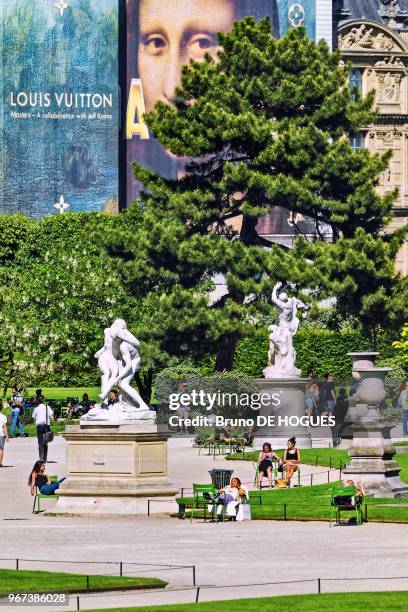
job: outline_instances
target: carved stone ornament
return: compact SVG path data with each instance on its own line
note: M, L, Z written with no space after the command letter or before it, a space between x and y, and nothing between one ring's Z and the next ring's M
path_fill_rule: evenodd
M383 131L377 130L379 131L374 131L369 135L383 141L385 145L392 145L395 138L399 138L402 136L402 132L394 131L388 130L390 131L382 130Z
M398 102L400 98L400 85L402 74L400 73L383 72L378 74L379 90L379 101L387 103L391 103Z
M405 65L404 64L399 57L393 56L388 56L383 59L378 61L374 63L374 68L380 68L392 70L405 69Z
M377 50L389 52L392 51L402 51L402 48L390 37L383 32L378 30L374 27L369 26L365 24L360 24L362 25L352 27L349 31L343 34L339 34L338 41L338 45L341 50Z

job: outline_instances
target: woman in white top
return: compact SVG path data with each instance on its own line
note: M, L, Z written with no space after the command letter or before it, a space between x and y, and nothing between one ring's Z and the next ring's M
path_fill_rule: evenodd
M230 484L220 491L215 500L217 504L217 514L221 514L224 506L226 509L226 514L230 517L236 517L237 512L239 505L245 501L248 501L249 497L248 490L242 486L240 479L236 477L231 479Z

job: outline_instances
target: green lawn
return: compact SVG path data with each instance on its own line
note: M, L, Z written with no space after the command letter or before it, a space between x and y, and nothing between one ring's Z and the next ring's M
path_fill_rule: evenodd
M227 609L231 612L273 612L343 612L347 610L357 611L371 608L377 612L388 612L392 610L407 610L408 591L400 592L380 592L321 594L317 595L300 595L264 598L206 602L195 604L184 604L156 606L146 606L134 608L111 608L108 612L191 612L195 610L202 612L222 612ZM103 612L99 608L88 612Z
M49 387L51 388L42 387L43 394L46 400L67 400L68 397L75 397L81 400L84 393L88 394L90 400L98 401L98 395L100 392L100 388L96 386L94 387ZM35 395L35 392L38 387L29 387L24 396L29 397ZM8 389L6 397L8 399L11 397L12 389Z
M288 520L321 520L328 521L331 514L331 489L334 483L311 486L303 486L299 488L255 491L250 492L252 518L257 519ZM369 521L408 523L408 504L408 499L374 499L368 498L366 502L367 506L367 517ZM302 463L330 467L344 466L349 459L347 451L326 448L322 449L300 449ZM399 454L395 456L401 467L401 480L408 482L408 455ZM245 454L245 461L258 460L259 451L253 451ZM244 459L239 452L229 457L231 461ZM234 470L239 477L239 467ZM283 451L275 451L281 456ZM196 513L197 518L203 515ZM187 509L190 504L187 500ZM347 516L346 512L342 516Z
M266 520L316 520L329 521L331 513L331 489L334 483L288 489L254 491L250 491L251 514L253 519ZM407 499L370 499L366 499L367 507L367 517L368 521L391 522L399 522L404 523L408 522L408 506L397 507L408 503ZM188 509L192 504L193 498L186 496L185 501ZM355 515L343 512L342 517L344 521ZM202 511L195 511L194 519L203 517ZM185 516L189 517L188 511Z
M341 463L342 468L350 459L347 451L328 448L316 449L300 449L302 463L312 465L317 465L326 467L339 468ZM408 482L408 454L396 454L394 457L401 467L400 477L404 482ZM244 460L249 461L258 460L259 451L245 452L245 458L239 453L232 454L226 458L232 461L235 460ZM277 455L282 456L284 450L277 450Z
M350 459L347 451L343 450L338 450L330 448L315 448L313 449L300 449L301 458L301 462L307 464L318 465L328 467L339 468L341 464L343 467ZM235 460L258 461L259 453L261 451L251 451L249 452L245 452L245 456L243 458L242 453L235 453L225 457L230 460ZM275 451L279 456L283 456L284 450L277 450Z
M86 575L40 571L12 570L0 569L0 594L22 592L76 592L88 589ZM159 579L154 578L134 577L105 576L91 575L89 578L89 586L90 590L98 589L129 588L143 588L164 587L167 583Z
M54 435L59 435L59 433L65 430L65 421L54 421L56 422L51 422L51 428L54 433ZM25 432L26 433L31 437L36 437L37 433L36 432L36 428L35 423L31 423L29 424L25 424L23 425ZM17 431L16 429L16 433L18 433Z
M63 401L68 405L66 401L68 397L75 397L81 400L84 393L88 394L90 400L98 401L98 395L100 391L100 387L59 387L47 388L43 387L42 391L46 400ZM65 421L51 422L52 430L56 436L65 429ZM25 432L31 437L36 437L36 428L34 423L24 424L23 425ZM35 395L36 388L31 388L27 388L26 397L30 397ZM4 414L7 416L10 414L11 410L7 408L3 410ZM11 389L9 389L6 396L7 400L11 397ZM18 434L17 429L15 434Z

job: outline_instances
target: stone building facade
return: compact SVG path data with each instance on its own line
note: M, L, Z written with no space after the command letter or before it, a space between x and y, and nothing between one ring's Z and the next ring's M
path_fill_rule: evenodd
M337 44L344 60L352 64L350 79L352 85L364 95L374 89L376 93L376 104L379 114L374 124L352 136L352 142L355 147L365 146L373 152L381 153L391 148L393 154L389 168L381 177L379 189L383 194L398 187L399 195L394 207L394 219L391 227L400 227L408 223L408 0L345 0L334 3L334 19L337 32ZM408 274L408 240L398 254L397 267L404 274Z

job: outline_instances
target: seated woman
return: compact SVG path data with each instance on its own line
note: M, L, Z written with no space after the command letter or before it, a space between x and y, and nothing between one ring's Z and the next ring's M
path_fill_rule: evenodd
M234 476L231 480L230 485L219 491L215 499L215 502L217 506L217 514L220 515L225 507L227 516L236 518L237 511L240 503L249 500L249 495L246 487L242 487L241 480ZM209 505L208 510L212 513L212 505Z
M356 489L356 501L361 503L362 499L362 498L366 496L366 492L363 485L360 481L354 482L352 479L345 481L344 484L347 487L355 487Z
M285 473L285 479L289 487L291 479L293 475L298 469L301 459L299 450L296 447L296 439L297 438L293 437L288 440L287 444L287 448L284 453L283 458L283 469Z
M45 474L45 463L41 461L36 461L28 479L28 484L31 490L31 495L34 496L35 494L35 487L37 487L40 493L46 495L52 495L58 489L60 485L66 478L63 478L56 482L51 482L50 477Z
M271 443L265 442L259 455L258 462L258 475L259 479L258 481L260 490L262 487L262 481L265 475L267 475L270 487L274 486L273 485L272 480L272 462L275 458L279 463L280 459L279 456L274 452L272 450Z

